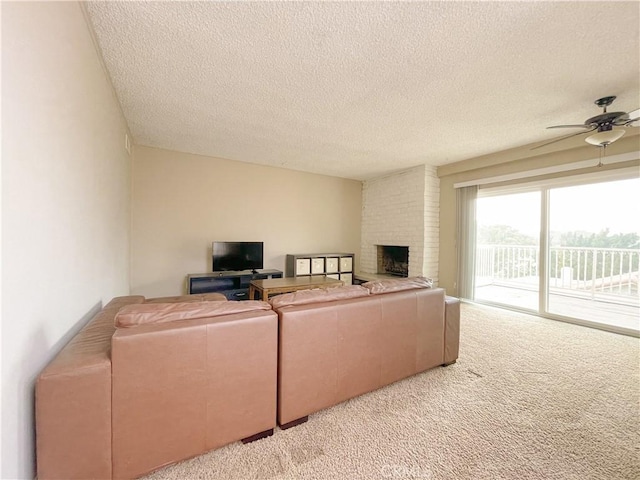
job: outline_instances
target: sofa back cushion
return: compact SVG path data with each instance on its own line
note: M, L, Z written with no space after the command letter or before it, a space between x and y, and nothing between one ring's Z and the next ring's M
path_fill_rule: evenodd
M302 290L291 293L284 294L273 297L270 302L274 309L282 308L287 306L308 304L313 303L326 302L361 297L369 295L369 290L358 285L343 286L330 288Z
M195 456L275 427L277 390L278 316L271 310L255 310L236 314L178 322L146 325L134 328L119 328L113 335L112 363L113 373L113 435L108 437L113 446L113 474L112 479L132 479L169 464ZM208 302L213 303L247 304L243 302Z
M227 301L226 297L219 293L206 293L202 294L194 294L175 296L164 297L160 297L145 299L145 303L187 303L209 301Z
M362 285L364 288L368 289L371 294L378 294L420 288L431 288L433 285L433 279L418 276L414 277L396 279L380 280L367 282Z
M182 303L149 303L126 306L120 309L115 318L115 324L117 328L127 328L141 325L163 323L176 321L206 318L258 310L271 310L271 306L267 302L250 300L241 302L223 301L213 301Z
M345 400L443 363L444 351L444 290L439 288L416 288L411 290L393 292L385 295L366 295L359 298L330 302L291 306L277 310L279 317L279 361L278 414L281 425Z

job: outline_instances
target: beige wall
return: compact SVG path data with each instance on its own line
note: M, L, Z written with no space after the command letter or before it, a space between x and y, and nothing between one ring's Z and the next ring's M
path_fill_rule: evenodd
M286 253L354 252L359 258L361 210L361 182L326 176L140 146L134 148L131 291L135 294L150 296L173 295L183 292L186 274L211 271L211 241L264 241L264 267L284 270Z
M546 175L540 178L566 176L592 172L596 172L638 164L638 160L607 165L601 168L596 167L599 150L592 146L580 146L572 149L542 155L525 147L476 158L440 167L437 172L440 177L440 244L439 265L440 269L439 286L446 288L448 294L457 295L456 274L457 270L456 249L457 236L456 223L456 195L454 187L456 183L505 175L564 165L566 166L587 160L592 160L593 167L584 168ZM632 129L628 129L627 136L607 148L607 157L640 151L640 136ZM510 183L517 183L525 180L510 180Z
M2 374L2 479L34 478L34 380L42 368L70 337L101 305L115 296L127 294L129 286L130 160L124 148L126 126L109 80L103 69L79 4L74 2L2 2Z

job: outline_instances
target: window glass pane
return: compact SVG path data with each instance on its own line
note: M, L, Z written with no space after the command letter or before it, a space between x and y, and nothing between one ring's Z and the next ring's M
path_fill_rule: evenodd
M506 305L523 309L538 311L539 303L539 248L541 196L540 191L477 198L477 225L475 283L474 296L475 300Z
M548 313L639 330L638 266L640 253L640 178L610 182L551 189L550 194L548 297Z

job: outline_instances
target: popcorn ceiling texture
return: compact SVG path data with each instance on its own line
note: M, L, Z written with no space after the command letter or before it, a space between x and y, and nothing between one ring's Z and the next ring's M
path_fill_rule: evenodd
M545 131L548 125L580 122L600 112L592 101L606 95L618 95L615 109L629 111L638 108L639 76L639 15L637 2L110 2L87 2L87 8L108 69L136 144L363 180L422 164L439 165L561 136L565 131Z

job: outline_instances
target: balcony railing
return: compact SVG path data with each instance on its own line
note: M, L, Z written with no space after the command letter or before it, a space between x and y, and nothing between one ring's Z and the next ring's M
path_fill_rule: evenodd
M571 247L550 247L549 252L549 289L569 291L581 294L589 294L594 299L597 293L625 297L635 303L640 298L638 288L640 257L640 249L626 249ZM497 245L478 245L476 253L476 286L497 284L536 288L539 271L539 248L535 246Z

